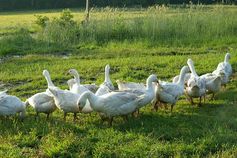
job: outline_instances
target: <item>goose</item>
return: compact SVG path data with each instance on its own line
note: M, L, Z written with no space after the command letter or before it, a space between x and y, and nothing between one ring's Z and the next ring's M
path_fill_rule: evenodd
M117 86L118 84L118 88L120 91L124 90L139 89L146 89L146 86L142 83L129 82L125 82L120 80L116 80Z
M80 84L80 78L78 73L77 70L73 69L71 69L67 72L70 74L74 76L74 78L75 84L73 84L70 91L73 93L78 94L82 95L80 94L84 93L82 92L89 91L86 87Z
M124 92L128 92L136 94L138 96L144 95L145 96L139 103L137 110L138 114L139 114L139 109L150 103L155 99L155 95L157 86L155 83L159 83L159 82L156 75L153 74L149 76L146 81L146 85L145 89L137 89L123 90Z
M99 87L95 84L94 83L92 84L84 84L83 86L89 90L94 93L96 93L96 91L97 91ZM67 82L67 83L69 87L70 92L71 91L74 84L76 84L76 83L74 79L69 79Z
M230 53L227 53L225 56L224 62L219 63L216 69L217 70L215 70L211 73L214 74L218 76L219 74L221 77L221 82L222 82L221 84L225 86L229 81L229 79L232 74L232 67L230 63L229 62L229 61L231 57Z
M205 74L199 77L202 78L205 80L206 89L207 94L212 94L211 100L213 100L215 96L215 94L219 92L221 88L221 77L220 75L216 75L211 73L206 73L208 74Z
M185 90L186 93L189 98L190 98L191 104L194 104L193 99L193 98L197 98L201 99L199 101L199 107L201 104L201 100L203 96L205 99L206 89L205 85L205 81L204 79L199 77L196 72L194 66L193 61L190 59L188 59L187 63L191 71L191 76L189 80L188 81L187 86Z
M77 100L79 99L80 95L81 94L72 93L71 91L58 89L53 88L49 87L49 90L50 92L53 96L54 101L58 109L62 110L64 113L64 120L66 120L67 113L74 113L74 121L75 121L77 117L77 113L79 113L78 105L77 104ZM88 104L79 112L86 113L90 113L94 110L90 107L90 104ZM90 91L85 91L88 92Z
M115 90L115 89L112 82L111 81L109 74L110 68L110 67L108 63L105 67L105 78L104 82L100 85L98 90L96 91L95 95L99 96L102 95L106 94L114 90Z
M183 95L184 91L185 77L186 73L187 73L190 71L188 66L183 66L180 72L179 79L176 83L175 83L159 81L157 93L156 91L156 103L154 104L154 108L157 112L158 107L158 103L172 104L171 105L171 113L172 111L174 106L180 97L181 96Z
M54 100L50 91L47 88L46 92L41 92L34 95L27 99L25 103L26 103L26 107L27 106L31 105L29 106L33 107L36 112L36 117L40 116L39 115L39 113L43 113L47 114L47 119L48 119L50 114L54 112L56 110L56 106L54 102ZM50 87L56 89L60 89L56 87L55 86L52 82L49 72L47 70L43 70L43 75L45 78L47 82L48 88Z
M6 94L7 90L2 91L0 93L0 97L2 97L6 95L8 94Z
M139 104L139 102L145 98L145 96L137 96L136 94L127 92L113 92L109 93L99 96L97 96L91 92L84 92L80 97L78 100L77 104L79 108L79 110L83 109L86 104L87 100L89 100L90 104L94 111L98 112L103 114L103 116L108 118L109 120L109 125L112 126L113 117L118 116L125 116L134 112L135 112Z
M0 96L0 115L5 116L15 115L15 114L19 113L20 118L23 119L25 116L26 112L25 107L26 107L24 102L21 101L18 97L5 94Z
M186 73L184 77L184 82L186 86L187 84L187 83L191 76L191 73ZM172 80L173 83L177 83L179 80L179 76L181 75L176 75L178 76L175 76Z

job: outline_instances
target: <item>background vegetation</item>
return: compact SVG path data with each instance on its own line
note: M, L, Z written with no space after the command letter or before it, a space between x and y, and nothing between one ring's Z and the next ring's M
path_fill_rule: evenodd
M40 9L71 8L84 8L85 6L85 1L87 0L56 0L58 1L52 0L1 0L0 3L0 11L7 10L14 10L19 9L23 10L28 9L32 10L35 9ZM93 7L104 7L108 6L113 7L135 7L133 6L140 7L145 7L157 4L189 4L190 2L194 4L216 4L220 3L225 4L236 4L237 2L236 0L191 0L193 1L185 0L89 0L90 2L90 6Z
M79 12L72 13L69 9L59 13L50 13L44 14L35 12L23 13L20 12L16 14L23 15L21 19L13 20L19 17L12 15L7 15L3 14L2 19L3 19L1 32L2 36L0 39L0 55L15 54L67 52L74 53L84 48L89 49L105 48L114 44L129 45L130 48L133 45L140 45L141 48L172 47L222 47L235 45L237 38L237 20L235 17L237 13L237 7L231 6L216 6L208 7L200 5L197 6L191 5L186 8L171 8L163 6L156 6L145 9L132 11L125 9L108 8L92 10L89 22L85 23L83 14ZM24 20L24 25L19 28L19 23Z
M0 12L0 90L7 89L9 94L17 96L24 100L36 93L45 91L47 85L42 73L43 69L48 69L55 85L63 89L68 88L66 82L71 76L65 75L69 69L74 68L79 71L82 83L95 83L99 85L104 79L104 66L110 63L111 71L111 79L116 87L115 81L119 79L127 81L144 82L149 75L153 73L157 74L159 79L168 81L180 71L181 67L185 65L188 58L193 58L198 75L211 72L215 69L218 63L224 60L224 55L228 50L231 54L231 62L234 71L237 71L237 31L236 14L237 10L236 6L218 6L189 5L173 7L157 6L144 9L124 8L92 8L89 22L84 21L84 12L79 9L65 10L53 10ZM58 109L47 121L45 115L41 115L39 119L35 119L35 113L32 108L27 108L27 116L22 123L17 116L6 118L0 116L0 157L10 158L15 157L237 157L237 121L236 117L237 109L237 77L235 72L229 83L216 97L214 101L207 101L202 107L192 106L182 97L175 107L172 116L168 110L160 109L157 113L151 111L151 106L149 105L142 109L142 114L137 118L130 118L128 122L124 122L122 118L116 118L113 127L101 123L99 116L95 113L89 115L79 114L79 120L73 122L73 116L69 115L67 121L63 121L63 114Z

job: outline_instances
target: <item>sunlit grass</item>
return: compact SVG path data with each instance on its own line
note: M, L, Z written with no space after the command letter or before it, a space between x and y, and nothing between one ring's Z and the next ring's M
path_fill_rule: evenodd
M38 28L34 23L34 14L42 14L50 17L59 16L60 11L18 12L0 13L0 30L2 37L0 43L0 55L3 56L0 61L0 91L7 88L9 94L18 96L24 101L33 94L45 91L47 85L42 73L43 69L48 69L55 85L63 89L68 89L66 81L72 77L66 74L69 69L74 68L79 71L82 83L95 83L99 85L104 79L104 66L110 63L111 71L111 79L116 87L115 81L119 79L127 81L144 82L149 75L153 73L161 80L171 81L172 77L178 74L181 68L185 65L188 58L193 58L198 75L213 71L219 62L224 61L224 55L228 51L232 54L231 63L235 72L237 68L236 29L235 6L199 6L190 13L190 8L162 8L158 11L154 8L138 10L114 9L109 8L92 10L92 15L88 38L84 37L87 42L75 42L66 47L59 42L57 43L37 39ZM214 101L208 101L201 107L191 106L184 97L176 104L172 116L169 110L160 109L157 113L151 111L151 105L147 106L141 110L141 115L137 118L130 118L127 123L121 118L116 118L112 127L101 123L100 117L95 113L89 115L79 114L79 119L74 124L72 114L64 122L62 111L56 110L48 121L45 115L41 114L39 119L35 119L35 113L32 108L27 108L27 116L22 123L17 116L8 118L0 117L0 157L109 157L237 157L237 151L237 74L235 73L227 87L219 93ZM83 11L73 10L74 19L80 22L84 15ZM130 21L135 29L127 34L121 33ZM137 40L131 39L130 33L137 33L142 33L136 36ZM201 29L198 33L199 25L203 26L210 25L206 31ZM110 36L111 27L115 27L115 36ZM23 25L29 29L19 29L17 25ZM144 35L140 28L147 29L147 35ZM148 41L148 34L155 41ZM100 32L92 32L93 26ZM141 21L146 27L138 26ZM148 29L154 27L154 34ZM192 16L190 22L186 15ZM103 39L105 43L98 42L99 39ZM178 36L182 42L178 43ZM16 32L9 36L12 32Z

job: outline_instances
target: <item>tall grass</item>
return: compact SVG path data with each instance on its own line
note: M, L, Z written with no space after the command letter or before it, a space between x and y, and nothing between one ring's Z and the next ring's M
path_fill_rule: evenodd
M104 16L100 19L95 19L92 17L89 24L85 27L81 27L79 41L89 41L87 42L95 41L99 43L106 43L110 41L125 41L123 40L135 41L139 40L142 41L147 40L150 44L159 45L196 45L223 42L227 43L236 41L237 29L237 18L235 18L237 12L237 8L227 9L227 8L218 6L211 9L195 8L189 8L184 11L179 9L172 12L172 8L163 7L152 7L145 10L143 16L132 18L127 18L123 16L123 12L114 10L112 9L103 11Z
M61 16L50 20L46 22L43 28L38 30L32 37L25 31L21 32L20 34L26 34L25 38L21 40L24 50L22 47L18 47L19 40L19 32L10 35L10 41L8 36L0 37L0 54L4 55L13 52L53 52L69 50L93 43L99 46L108 44L112 42L143 43L152 47L156 46L167 47L185 47L189 46L193 47L222 45L235 44L237 41L237 7L233 6L192 6L192 5L187 8L175 7L155 6L135 12L131 10L111 8L97 9L92 10L90 19L88 23L84 23L80 21L76 21L77 17L73 17L71 13L67 10L61 14Z

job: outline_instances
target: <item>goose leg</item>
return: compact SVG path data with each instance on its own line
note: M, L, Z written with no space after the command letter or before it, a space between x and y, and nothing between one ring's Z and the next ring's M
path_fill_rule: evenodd
M190 101L191 105L194 105L194 102L192 97L190 97Z
M139 113L140 113L138 108L137 110L132 113L133 117L138 117Z
M37 119L39 117L39 113L37 112L36 111L35 119Z
M209 100L214 100L215 94L216 93L213 93L211 99Z
M100 116L102 124L105 123L103 122L107 120L107 118L106 117L100 114Z
M111 127L112 126L113 118L114 117L110 117L109 120L109 126Z
M154 109L157 113L158 109L160 102L158 100L154 105L153 109Z
M77 113L74 113L74 121L73 119L74 123L77 119Z
M124 121L128 121L128 115L124 115L123 117Z
M198 106L200 107L201 105L202 97L199 97L199 102Z
M47 113L47 121L49 118L50 113Z
M173 103L171 106L171 113L172 113L174 105Z
M164 104L164 105L165 110L169 109L168 108L167 104Z
M66 121L66 118L67 114L68 113L64 112L64 121Z

